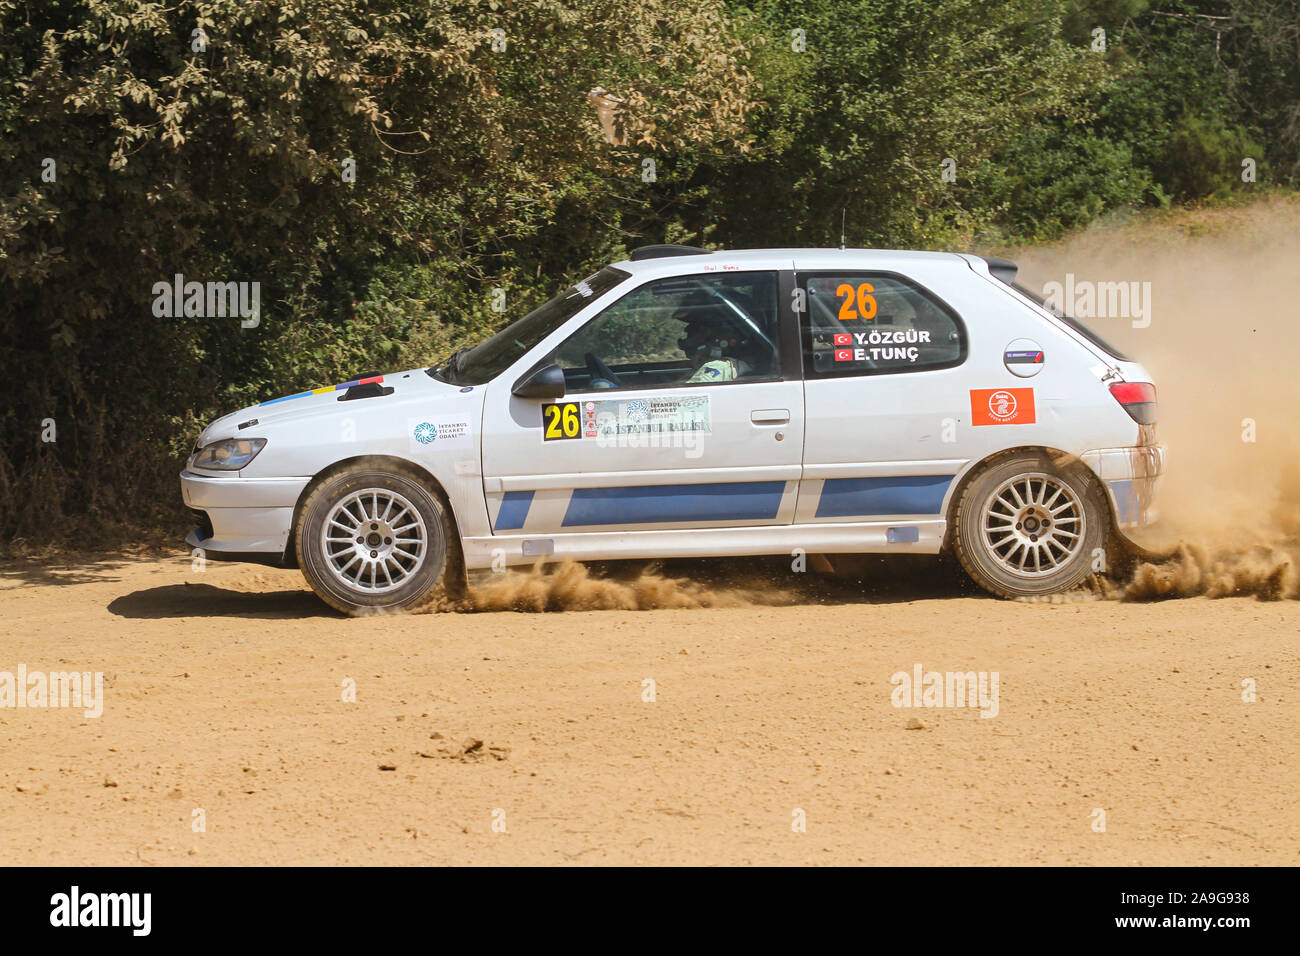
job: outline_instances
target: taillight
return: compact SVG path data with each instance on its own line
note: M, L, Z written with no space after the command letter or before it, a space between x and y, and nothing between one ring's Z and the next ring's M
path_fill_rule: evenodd
M1135 421L1141 424L1155 424L1157 415L1156 392L1154 385L1149 383L1124 383L1110 384L1110 392Z

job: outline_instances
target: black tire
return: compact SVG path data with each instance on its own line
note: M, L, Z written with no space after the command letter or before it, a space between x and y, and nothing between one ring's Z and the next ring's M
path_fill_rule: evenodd
M957 559L974 582L997 597L1022 598L1065 592L1079 586L1095 571L1097 554L1104 555L1111 521L1103 487L1094 474L1078 462L1059 463L1045 453L1028 452L1014 454L990 463L966 484L955 507L952 542ZM1083 528L1071 539L1071 528ZM1017 500L1025 502L1022 508L1014 507Z
M297 561L313 591L327 604L349 615L412 609L430 601L449 564L457 564L459 549L445 506L415 474L395 466L358 464L337 472L314 488L302 506L295 531ZM356 520L363 542L343 541L344 533L339 524L327 526L335 540L326 540L327 521L332 513L345 525ZM371 522L387 501L393 503L388 516L407 513L394 510L399 507L417 513L419 518L393 518L413 525ZM423 547L416 548L407 542L405 535L423 535ZM341 504L348 509L350 519L336 510ZM345 571L339 568L348 561L354 562ZM450 551L456 560L448 561Z

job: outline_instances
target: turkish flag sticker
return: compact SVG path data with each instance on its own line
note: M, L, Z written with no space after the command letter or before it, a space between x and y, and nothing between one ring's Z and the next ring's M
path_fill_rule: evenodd
M835 334L833 343L835 347L847 346L851 346L852 342L851 334L844 334Z
M851 349L839 349L835 351L835 361L837 362L853 360L853 353Z
M977 426L984 425L1036 424L1033 388L1010 388L1006 389L971 389L970 396L972 423Z

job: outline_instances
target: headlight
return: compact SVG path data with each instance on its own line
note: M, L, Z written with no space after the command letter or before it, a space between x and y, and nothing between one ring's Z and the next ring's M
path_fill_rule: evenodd
M237 470L247 466L266 444L266 438L240 439L231 438L211 443L200 449L191 460L191 465L198 468L213 470Z

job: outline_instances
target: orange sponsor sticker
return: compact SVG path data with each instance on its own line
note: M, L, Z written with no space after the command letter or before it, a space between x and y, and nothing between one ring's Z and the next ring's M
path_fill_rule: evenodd
M970 394L972 425L1032 424L1036 422L1033 388L1005 388L1001 389L971 389Z

